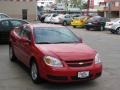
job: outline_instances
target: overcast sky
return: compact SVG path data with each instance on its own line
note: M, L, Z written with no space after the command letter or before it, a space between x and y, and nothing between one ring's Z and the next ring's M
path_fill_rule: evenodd
M94 0L95 5L99 5L99 2L104 2L104 0ZM89 0L84 0L87 1Z
M99 2L104 2L104 0L94 0L95 5L99 5Z

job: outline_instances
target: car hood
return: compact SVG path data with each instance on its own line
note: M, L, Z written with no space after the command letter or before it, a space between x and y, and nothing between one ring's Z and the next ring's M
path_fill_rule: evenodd
M78 44L45 44L47 45L43 44L45 45L39 44L37 44L36 47L41 51L45 54L43 55L48 55L56 57L61 59L62 60L83 60L94 59L95 55L96 55L96 51L92 49L85 44L84 43L80 43Z

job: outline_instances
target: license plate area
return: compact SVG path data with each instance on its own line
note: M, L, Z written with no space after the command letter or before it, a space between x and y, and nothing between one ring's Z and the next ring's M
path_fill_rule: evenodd
M83 72L78 72L78 78L85 78L89 77L89 71L81 71Z

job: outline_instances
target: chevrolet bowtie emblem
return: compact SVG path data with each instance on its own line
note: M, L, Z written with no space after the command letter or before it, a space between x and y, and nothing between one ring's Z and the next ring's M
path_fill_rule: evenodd
M79 62L81 63L78 64L83 65L84 63Z

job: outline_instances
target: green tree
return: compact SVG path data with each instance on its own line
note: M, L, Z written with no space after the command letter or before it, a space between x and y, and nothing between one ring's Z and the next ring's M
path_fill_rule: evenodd
M81 8L82 6L82 9L87 9L88 7L88 3L83 1L82 4Z
M70 0L71 4L75 6L73 7L80 7L81 5L82 0Z

